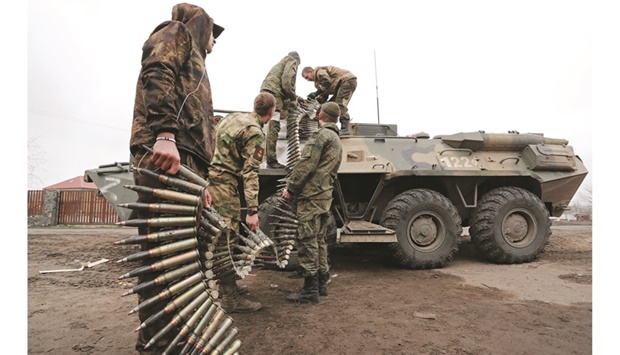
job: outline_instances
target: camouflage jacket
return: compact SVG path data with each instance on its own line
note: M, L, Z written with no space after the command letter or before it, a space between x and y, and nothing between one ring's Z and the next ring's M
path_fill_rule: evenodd
M319 96L324 96L326 100L329 95L335 95L341 83L351 79L356 79L356 76L347 70L332 66L320 66L315 68L314 69L315 75L314 84L317 89L316 94Z
M328 123L316 132L303 148L300 159L291 172L287 187L287 190L298 199L331 199L334 183L342 158L342 146L338 132L339 132L338 126L334 123Z
M261 91L267 91L271 93L275 96L279 96L283 100L287 100L296 101L296 82L297 70L300 63L300 58L297 52L293 51L283 58L275 65L271 69L261 84Z
M130 149L134 156L141 145L153 146L158 132L170 132L175 134L178 149L191 153L206 165L211 161L213 145L213 110L211 88L205 65L207 43L213 26L213 20L201 8L187 4L175 5L171 21L162 22L151 34L144 44L142 50L142 65L136 88L134 113L130 143Z
M254 113L231 113L221 120L217 127L215 149L209 173L209 180L213 183L225 183L235 185L242 179L246 204L248 208L258 207L259 180L258 175L259 166L263 160L265 135L262 129L263 124L258 114Z

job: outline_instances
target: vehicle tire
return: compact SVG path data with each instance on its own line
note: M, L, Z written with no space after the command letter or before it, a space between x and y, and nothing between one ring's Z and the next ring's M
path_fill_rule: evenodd
M534 194L524 189L515 187L502 187L490 191L482 197L473 213L470 228L471 239L477 251L490 261L501 264L515 264L533 261L540 256L548 242L551 231L551 223L548 211L542 201Z
M260 204L258 209L259 223L259 227L267 236L271 238L273 237L272 228L272 224L278 220L274 217L282 213L275 208L280 205L281 193L277 192L267 198ZM293 271L299 264L297 255L297 251L293 249L289 255L288 264L283 268L281 268L275 264L267 263L263 264L265 268L274 269L282 271ZM267 247L263 252L272 255L276 255L272 250L273 247Z
M272 225L276 220L275 216L282 213L274 207L278 206L280 193L279 192L266 198L260 205L258 210L259 220L259 227L268 237L272 238ZM335 247L337 236L337 225L333 215L330 211L329 216L327 230L327 236L326 236L328 247L330 251ZM299 263L296 249L293 249L289 257L287 266L281 270L293 270L298 267Z
M271 226L276 220L273 216L280 213L276 208L279 204L279 197L281 196L280 192L272 195L267 198L260 204L258 209L259 223L260 228L268 237L272 238Z
M380 222L382 226L396 231L398 243L393 243L388 246L399 266L411 269L429 269L442 267L453 258L458 250L458 241L462 232L461 219L455 206L444 196L438 192L426 189L414 189L402 193L395 197L386 207Z

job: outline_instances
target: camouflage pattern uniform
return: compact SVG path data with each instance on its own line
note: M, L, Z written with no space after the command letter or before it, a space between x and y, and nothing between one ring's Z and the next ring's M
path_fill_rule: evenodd
M280 121L288 118L290 113L295 109L297 104L296 83L297 70L300 63L300 57L297 52L292 51L278 62L269 72L263 81L260 90L262 92L270 92L276 99L276 112L280 115L279 120L275 115L268 125L268 130L266 142L266 158L268 164L277 163L276 146L281 124Z
M238 187L242 181L245 202L248 208L258 208L258 196L259 188L258 171L264 155L264 145L265 136L262 130L263 124L259 115L254 113L236 113L230 114L223 119L218 126L215 145L215 152L211 164L209 175L210 184L208 188L212 198L214 207L221 216L232 221L230 226L236 225L238 228L240 219L241 199Z
M313 94L320 103L324 103L328 99L330 95L333 95L330 100L338 104L340 108L340 119L342 124L348 123L350 119L347 107L357 86L357 77L347 70L332 66L320 66L313 69L315 74L314 83L316 90Z
M151 160L152 155L145 150L142 145L153 147L158 132L171 132L175 134L177 146L182 162L200 176L207 177L208 164L212 155L213 128L212 123L213 111L210 84L205 68L206 48L214 22L202 8L187 4L175 5L172 11L172 20L160 23L143 45L142 66L136 88L134 115L129 149L134 156L134 165L154 171L159 170ZM170 322L170 318L165 317L156 324L139 331L136 348L140 354L161 354L172 340L172 336L164 336L147 350L142 350L145 344L161 329ZM163 188L166 186L134 172L134 180L137 185ZM137 296L139 303L161 292L165 286L149 288ZM139 311L140 322L144 321L157 311L157 308L148 307ZM159 216L151 212L134 210L130 218L146 218ZM165 271L138 276L138 284L152 280ZM140 194L137 202L152 203L159 202L157 197ZM156 232L160 228L146 227L139 227L138 231L140 235ZM158 246L160 243L143 243L140 250L146 250ZM144 266L154 262L151 258L140 263Z
M206 51L213 21L201 8L187 4L180 4L173 9L172 21L167 21L159 25L143 45L142 66L136 88L134 114L130 144L131 153L136 156L142 145L153 146L157 134L161 132L170 132L175 134L178 149L193 155L196 159L208 165L212 156L214 128L213 121L213 109L211 88L205 65Z
M329 269L326 236L326 227L332 200L333 187L342 158L342 145L338 133L338 126L334 123L328 123L319 129L303 148L300 159L293 169L286 189L297 199L297 216L299 221L298 234L298 251L299 261L305 277L313 276L319 273L328 273Z
M262 128L264 124L256 112L250 113L235 113L227 115L218 125L216 135L215 150L209 174L209 182L208 190L211 195L213 206L229 226L238 233L240 232L241 208L241 200L242 196L239 191L239 186L243 186L243 196L248 208L258 209L258 197L259 187L258 170L264 156L264 150L263 146L265 138ZM234 310L240 301L235 276L227 279L220 280L223 307L228 311ZM227 241L232 246L238 242L237 238L233 238Z

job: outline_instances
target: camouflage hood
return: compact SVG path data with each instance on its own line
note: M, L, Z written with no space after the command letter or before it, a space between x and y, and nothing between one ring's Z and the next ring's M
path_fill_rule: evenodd
M212 18L207 14L205 10L197 6L185 3L181 3L174 6L172 10L172 21L177 21L185 24L190 33L193 40L193 44L196 48L203 56L205 58L209 38L213 28L214 22ZM158 26L151 34L152 35L169 25L171 21L166 21Z
M223 30L220 26L216 26L213 21L203 9L197 6L183 3L173 6L171 21L166 21L157 26L143 45L142 66L136 87L136 96L130 146L131 152L135 155L142 145L153 146L156 135L160 132L169 132L175 134L178 149L192 154L206 165L211 161L213 146L213 112L212 97L208 75L205 66L206 50L212 30L216 36Z

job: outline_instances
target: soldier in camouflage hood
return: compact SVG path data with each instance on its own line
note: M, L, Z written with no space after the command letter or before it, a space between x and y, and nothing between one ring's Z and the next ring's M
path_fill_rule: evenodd
M264 92L258 95L254 102L254 111L250 113L231 113L221 120L217 127L215 149L209 173L210 184L208 189L213 199L214 207L232 229L239 232L241 213L241 197L238 186L243 186L243 195L247 206L246 223L251 230L255 230L259 226L258 213L258 199L259 187L258 170L264 156L264 143L265 137L262 128L271 119L275 112L276 100L272 94ZM220 280L220 284L222 295L222 306L228 313L257 311L263 307L260 303L251 301L241 297L234 278ZM236 240L229 241L232 250Z
M210 84L205 65L206 54L212 51L215 41L224 29L214 23L213 19L201 7L181 2L172 8L172 19L157 26L142 46L142 66L137 83L130 146L136 166L154 171L159 170L175 175L181 163L206 179L213 148L213 110ZM147 350L142 349L154 335L167 324L162 320L155 326L140 329L135 349L141 354L161 354L172 340L170 336L163 336ZM135 185L159 188L166 187L134 172ZM152 288L138 295L139 304L164 290L162 286ZM139 310L139 318L142 323L157 311L149 307ZM138 284L152 281L164 271L138 276ZM131 218L142 218L155 217L151 212L134 210ZM157 197L140 194L137 202L153 203L158 201ZM156 232L158 228L148 227L139 227L139 234L144 235ZM156 243L143 243L140 250L148 250L159 245ZM210 195L205 193L205 204L210 204ZM152 155L142 146L152 147ZM147 259L141 265L148 265L152 262Z
M297 217L299 222L298 233L298 253L300 265L303 270L304 286L299 292L289 295L287 299L293 301L300 301L319 302L319 295L327 295L327 284L330 280L326 237L329 212L331 207L334 184L342 157L342 145L339 137L337 124L340 111L337 103L329 102L322 105L318 116L321 127L306 144L302 150L301 157L292 170L285 189L282 194L286 201L296 197Z
M341 129L340 134L349 134L348 126L351 119L348 112L348 105L357 86L357 78L350 71L333 66L320 66L315 68L309 67L303 68L302 75L306 80L314 82L316 91L308 95L309 99L315 99L322 104L328 100L338 104L341 112L340 117Z
M280 129L280 121L285 121L288 117L290 112L294 110L297 104L296 85L296 77L297 69L300 63L300 56L296 51L290 52L275 65L271 69L263 81L261 85L260 91L272 93L276 99L276 114L269 123L266 144L266 158L268 167L282 169L286 167L277 161L276 152L276 147L278 136Z
M173 175L177 171L179 151L189 155L206 167L212 158L213 130L213 108L210 84L205 65L206 53L211 53L216 39L224 29L215 24L206 12L198 6L183 3L174 6L172 12L172 20L164 22L155 28L143 46L142 66L137 84L130 148L135 157L140 154L142 145L152 146L155 152L155 160L162 163L157 165ZM161 137L173 138L176 142L162 139L156 140Z

